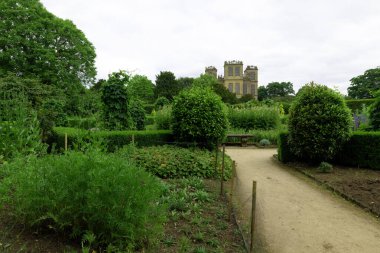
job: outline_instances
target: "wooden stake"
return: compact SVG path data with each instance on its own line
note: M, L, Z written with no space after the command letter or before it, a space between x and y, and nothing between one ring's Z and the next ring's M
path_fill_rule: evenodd
M219 149L218 142L216 144L216 152L215 167L215 175L217 175L218 169L218 153Z
M230 193L230 200L229 205L230 203L229 210L229 217L231 221L232 218L233 201L233 195L234 187L235 175L236 163L237 162L233 161L232 170L231 184Z
M252 194L252 205L251 222L251 240L250 249L250 253L253 253L254 251L254 237L255 219L256 201L256 191L257 185L256 181L253 181Z
M134 145L135 144L134 135L133 133L132 135L132 144Z
M65 137L64 142L65 151L67 151L68 147L68 137L67 133L65 133Z

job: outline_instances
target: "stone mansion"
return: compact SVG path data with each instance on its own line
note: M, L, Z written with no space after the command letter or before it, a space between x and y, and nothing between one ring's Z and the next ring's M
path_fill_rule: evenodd
M212 75L218 79L230 92L235 93L238 98L242 97L244 95L252 95L253 98L257 100L258 96L258 70L257 66L247 66L243 74L243 61L225 61L224 66L224 76L217 76L217 70L214 66L206 67L205 73Z

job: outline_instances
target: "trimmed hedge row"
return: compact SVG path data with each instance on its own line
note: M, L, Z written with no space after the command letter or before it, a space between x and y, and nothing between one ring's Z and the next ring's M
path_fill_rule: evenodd
M92 128L96 128L98 124L98 120L94 117L88 118L72 117L67 119L67 127L74 128L86 129L87 130Z
M333 161L339 164L348 166L363 167L380 170L380 132L354 132L351 136L349 140L345 143L341 151L334 157ZM297 159L290 149L288 142L288 132L284 132L279 134L278 141L278 159L284 163L289 162L296 161Z
M65 134L69 135L68 136L68 146L72 147L76 144L83 142L90 142L93 140L102 140L105 142L106 148L108 151L112 152L122 147L131 143L133 138L136 145L140 147L147 146L162 145L167 144L174 141L174 137L171 131L167 130L126 131L88 131L80 129L60 127L55 127L53 131L53 136L50 141L51 146L55 142L55 148L58 150L64 149L64 142Z
M354 112L357 110L361 110L363 105L363 104L367 107L371 105L375 100L373 99L349 99L351 100L346 100L346 103L349 108Z

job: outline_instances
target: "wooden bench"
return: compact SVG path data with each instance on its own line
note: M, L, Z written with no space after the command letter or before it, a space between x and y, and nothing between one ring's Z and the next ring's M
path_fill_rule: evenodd
M226 139L226 144L231 144L235 142L228 142L229 139L234 138L240 138L240 144L242 147L246 147L248 144L248 139L249 137L253 137L253 135L251 134L227 134Z

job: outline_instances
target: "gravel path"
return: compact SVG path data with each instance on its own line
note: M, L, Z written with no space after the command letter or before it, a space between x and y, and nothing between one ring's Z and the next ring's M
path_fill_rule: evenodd
M257 181L257 212L256 216L257 246L260 252L269 252L310 253L314 252L375 253L380 253L380 221L359 208L317 185L309 179L278 164L271 158L277 153L276 149L234 148L226 148L227 153L237 162L237 188L243 212L249 217L251 205L252 179Z

